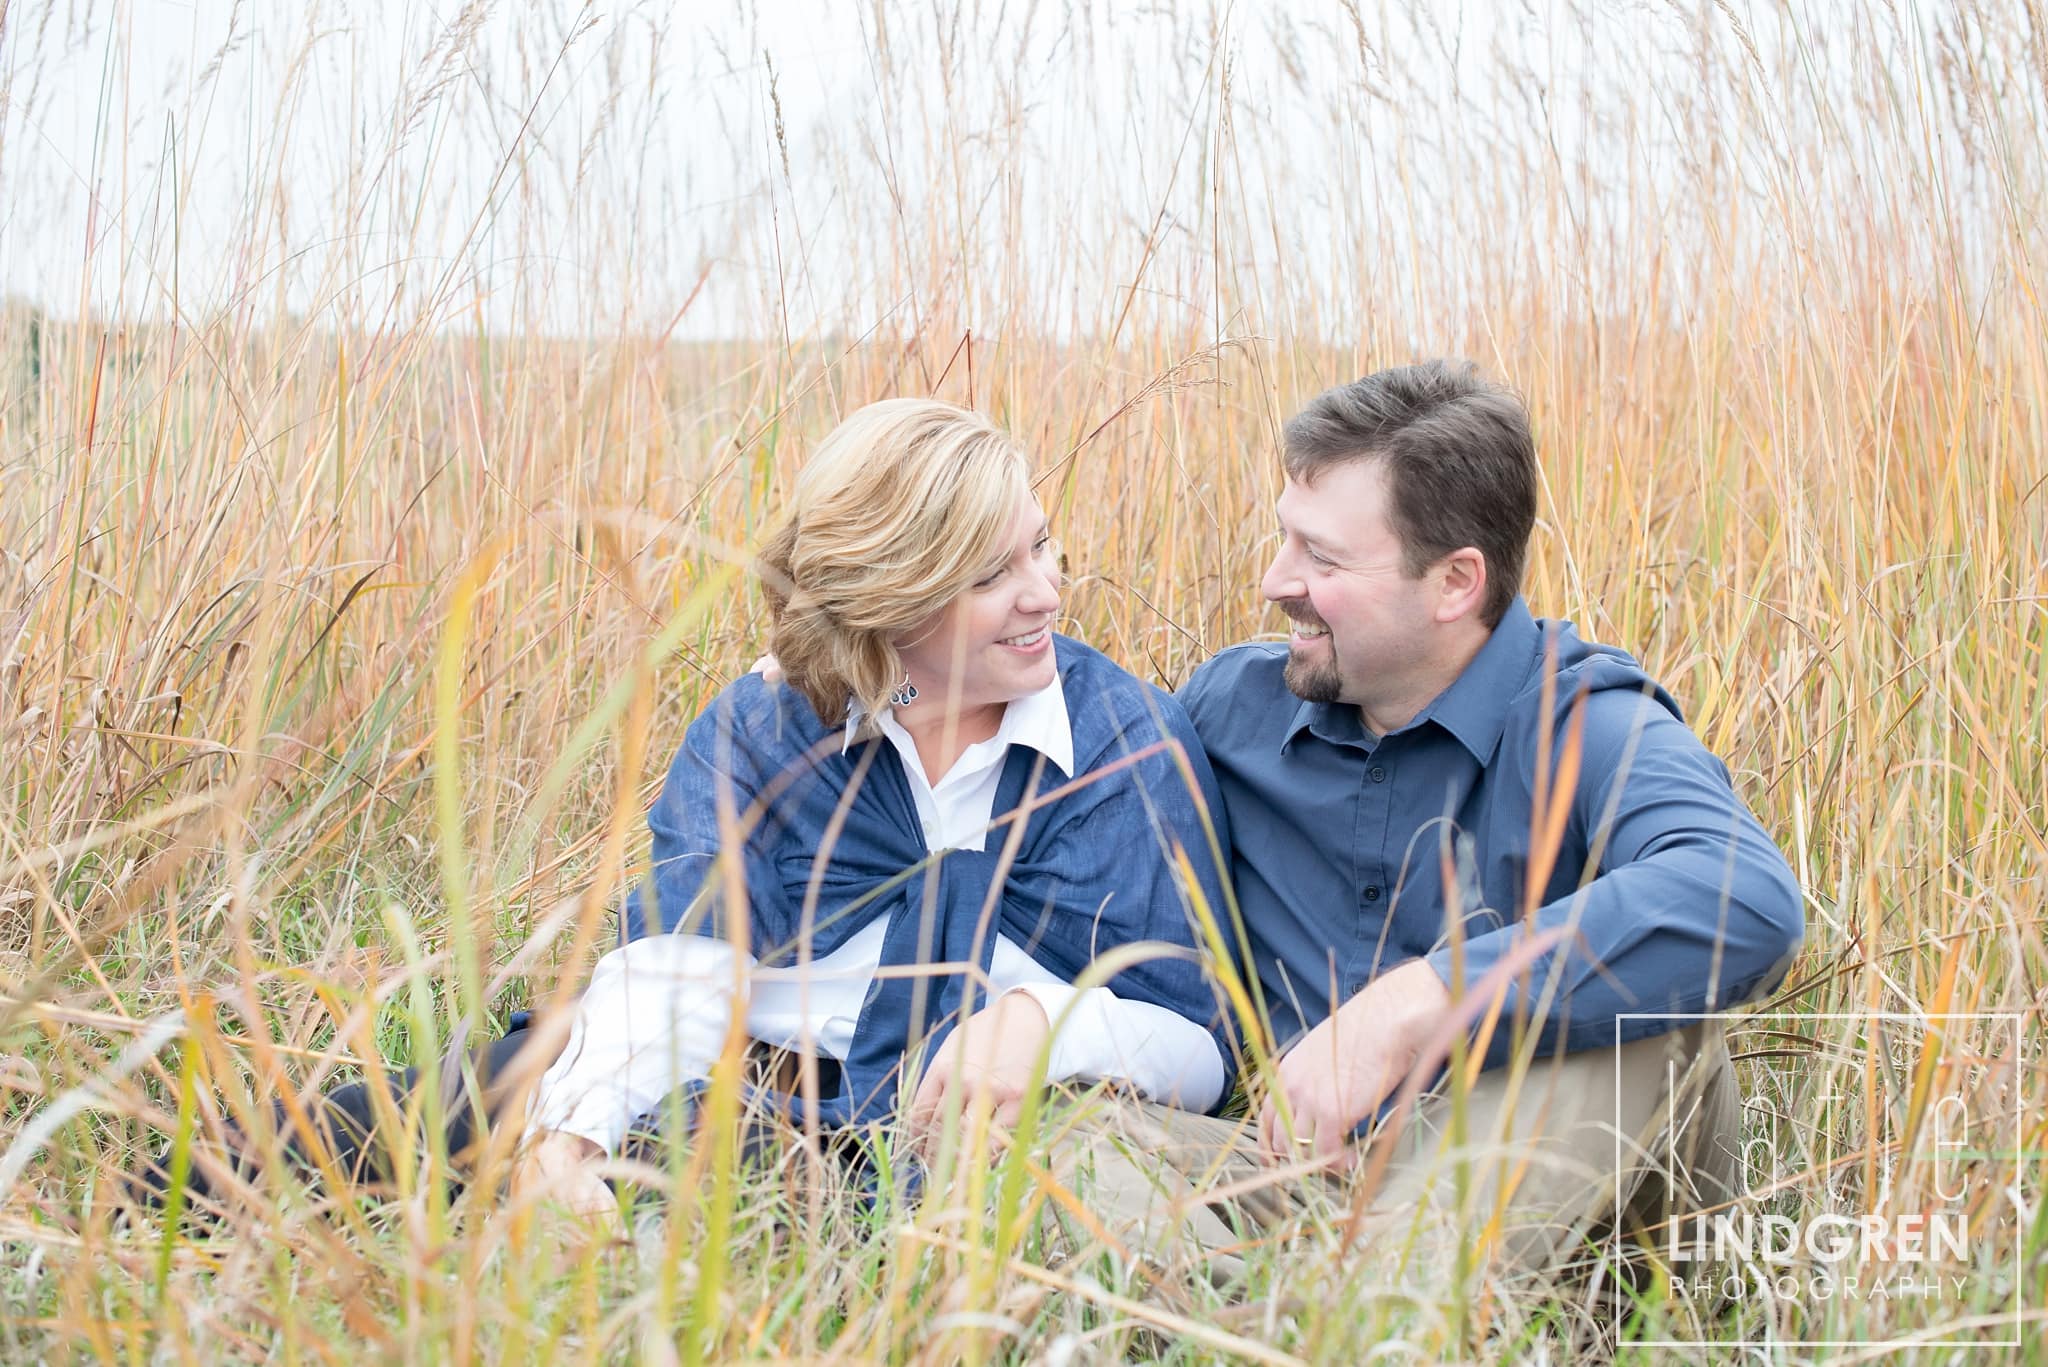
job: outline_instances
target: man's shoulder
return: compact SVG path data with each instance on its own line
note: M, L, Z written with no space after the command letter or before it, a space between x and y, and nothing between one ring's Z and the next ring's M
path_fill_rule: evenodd
M1526 733L1537 734L1546 698L1552 715L1552 735L1565 735L1572 726L1576 714L1587 764L1594 769L1641 753L1643 747L1676 744L1689 748L1698 746L1678 702L1634 656L1621 648L1584 639L1570 621L1538 620L1547 638L1555 642L1554 672L1546 689L1545 653L1540 652L1526 682L1507 705L1512 726L1518 716Z
M1294 696L1288 690L1283 676L1290 648L1283 642L1245 642L1222 649L1197 668L1176 694L1207 745L1244 731L1281 726L1293 713Z
M1589 640L1580 634L1571 621L1543 619L1536 624L1555 645L1555 682L1549 692L1564 707L1569 708L1579 695L1617 695L1609 704L1631 694L1658 703L1682 719L1676 701L1632 654L1618 647ZM1535 705L1544 692L1544 654L1540 647L1536 665L1514 702L1518 705Z
M1285 693L1284 670L1290 649L1284 642L1252 641L1225 647L1196 668L1177 693L1192 714L1197 700L1209 702L1249 689Z

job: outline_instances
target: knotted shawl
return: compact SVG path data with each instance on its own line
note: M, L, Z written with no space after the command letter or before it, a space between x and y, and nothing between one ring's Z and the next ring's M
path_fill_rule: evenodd
M954 1024L986 1001L964 964L988 971L997 934L1005 935L1063 981L1072 982L1098 957L1123 945L1151 942L1170 948L1121 969L1106 981L1116 995L1172 1009L1212 1030L1229 1071L1235 1064L1228 1017L1202 966L1193 897L1200 896L1235 961L1238 949L1215 852L1230 850L1215 779L1185 712L1171 696L1136 679L1081 641L1058 637L1054 653L1073 731L1075 775L1023 745L1008 748L984 851L929 851L897 747L878 735L844 746L844 720L828 724L795 689L751 674L726 687L691 726L648 818L653 837L650 873L628 898L622 930L626 939L671 930L715 936L745 947L768 967L824 957L873 920L887 920L881 968L867 995L836 1095L821 1099L818 1121L839 1126L883 1119L892 1111L905 1052L921 1041L934 1048ZM737 869L721 866L722 832L733 839ZM954 965L954 971L891 974L917 965Z

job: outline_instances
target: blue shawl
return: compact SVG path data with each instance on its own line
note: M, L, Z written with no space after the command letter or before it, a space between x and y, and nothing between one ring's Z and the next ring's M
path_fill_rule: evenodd
M984 851L929 852L899 753L880 735L856 741L842 753L845 722L827 723L795 689L751 674L726 687L690 727L648 818L653 838L650 873L627 899L624 938L680 929L742 943L765 965L794 964L805 936L819 959L874 920L886 919L882 967L974 962L986 974L999 932L1064 981L1073 981L1101 954L1144 940L1175 948L1123 968L1106 982L1117 995L1169 1008L1212 1030L1230 1072L1235 1056L1227 1011L1205 973L1181 857L1235 959L1238 947L1213 848L1228 854L1229 838L1217 784L1185 711L1173 697L1138 680L1086 644L1058 636L1055 653L1073 732L1075 775L1021 744L1008 749ZM819 1123L841 1125L887 1118L905 1052L922 1041L935 1046L957 1020L985 1003L979 986L959 973L876 977L866 1000L835 1096L820 1098ZM721 829L744 837L738 870L720 868Z

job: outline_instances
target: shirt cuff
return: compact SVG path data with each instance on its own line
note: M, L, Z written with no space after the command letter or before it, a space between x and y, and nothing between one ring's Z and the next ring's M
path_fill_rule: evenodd
M619 1149L633 1121L684 1084L705 1076L723 1044L730 1018L736 950L720 941L692 935L666 934L633 941L601 958L580 1001L563 1051L542 1076L527 1116L527 1136L558 1129L587 1139L613 1154Z
M1051 1041L1045 1079L1047 1083L1064 1083L1082 1074L1084 1061L1068 1041L1090 1030L1100 1031L1106 1024L1100 1018L1100 1006L1090 1003L1093 993L1108 995L1106 988L1081 989L1069 984L1035 983L1011 988L1004 995L1013 993L1029 997L1042 1009L1048 1022Z
M1119 998L1107 987L1078 988L1070 984L1034 984L1010 989L1030 995L1045 1012L1053 1031L1045 1081L1126 1081L1147 1099L1206 1113L1220 1100L1227 1075L1220 1047L1210 1031L1167 1007Z
M608 1155L616 1155L632 1117L627 1114L631 1104L619 1088L601 1084L585 1085L572 1096L559 1093L538 1099L529 1116L525 1133L530 1140L545 1132L560 1132L578 1136L598 1145Z

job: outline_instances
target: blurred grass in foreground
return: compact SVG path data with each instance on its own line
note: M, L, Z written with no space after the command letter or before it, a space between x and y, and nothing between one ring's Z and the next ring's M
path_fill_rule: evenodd
M1169 686L1218 647L1272 627L1255 590L1268 551L1279 422L1321 386L1424 354L1468 354L1528 396L1547 480L1527 593L1536 609L1635 652L1674 693L1788 852L1809 896L1809 946L1778 1005L1794 1012L2022 1011L2008 1085L2048 1115L2037 1014L2048 884L2048 334L2040 205L2048 200L2048 19L2033 5L1820 19L1708 9L1642 19L1695 60L1696 89L1563 86L1507 44L1486 55L1502 101L1600 102L1580 133L1613 160L1548 160L1396 79L1367 19L1334 18L1366 69L1341 88L1292 92L1358 133L1357 163L1300 165L1261 108L1244 106L1209 20L1181 20L1185 160L1157 168L1159 216L1079 238L1034 217L986 108L920 91L973 65L980 20L965 16L965 59L932 17L901 21L875 63L876 99L962 194L839 203L829 212L905 306L796 334L764 312L751 342L674 342L660 328L433 327L463 317L460 273L424 317L380 305L375 278L336 277L309 312L257 291L136 321L7 305L0 326L0 1174L0 1357L39 1358L710 1358L771 1353L893 1360L1292 1357L1346 1362L1397 1336L1422 1357L1525 1359L1539 1338L1569 1345L1590 1310L1490 1281L1444 1301L1394 1292L1344 1240L1341 1209L1252 1256L1252 1300L1143 1298L1144 1280L1098 1264L1047 1267L1013 1217L1043 1194L1014 1162L949 1201L864 1213L842 1191L733 1170L730 1153L681 1155L666 1212L624 1243L578 1249L541 1215L428 1180L387 1208L323 1210L284 1183L261 1184L218 1238L112 1226L109 1179L161 1134L200 1132L346 1074L353 1059L431 1057L468 1006L492 1018L575 984L643 850L642 814L690 715L753 656L764 632L753 589L721 577L765 523L808 443L861 401L911 391L974 402L1029 438L1074 579L1062 627ZM1711 1336L1877 1339L1960 1318L1980 1342L2008 1334L2021 1288L2030 1333L2048 1288L2041 1237L1992 1222L1972 1305L1737 1303ZM1815 1023L1769 1084L1788 1116L1845 1085L1816 1058L1855 1027ZM1804 1133L1813 1179L1862 1160L1863 1116ZM1330 229L1315 251L1252 231L1296 194ZM1988 1154L1979 1175L2036 1199L2039 1121L2019 1151ZM849 128L815 154L851 174L880 156ZM1064 291L1104 258L1120 286L1078 306ZM1910 1078L1873 1101L1918 1120ZM252 210L241 244L261 258L269 220ZM1442 57L1408 17L1419 67ZM0 17L18 54L38 30ZM332 98L297 70L291 94ZM1664 1336L1654 1307L1631 1332Z

